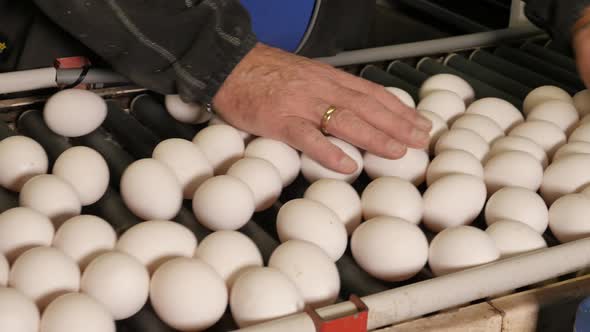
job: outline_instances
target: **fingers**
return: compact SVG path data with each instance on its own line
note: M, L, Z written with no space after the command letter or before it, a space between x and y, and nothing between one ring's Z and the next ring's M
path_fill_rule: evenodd
M585 28L576 33L573 40L576 57L577 64L579 72L587 88L590 88L590 28Z

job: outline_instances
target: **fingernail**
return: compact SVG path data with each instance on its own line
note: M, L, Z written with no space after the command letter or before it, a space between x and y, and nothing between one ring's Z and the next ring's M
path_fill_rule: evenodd
M340 162L340 169L345 173L352 173L356 171L358 167L357 163L351 158L347 156L343 158L342 158Z
M432 122L427 118L421 115L418 115L416 122L416 125L421 129L423 129L429 131L432 127Z
M422 130L415 129L412 133L412 139L417 142L423 144L427 143L430 138L428 132Z
M395 156L402 157L405 151L405 149L406 147L403 145L395 141L390 141L388 144L388 148L391 153Z

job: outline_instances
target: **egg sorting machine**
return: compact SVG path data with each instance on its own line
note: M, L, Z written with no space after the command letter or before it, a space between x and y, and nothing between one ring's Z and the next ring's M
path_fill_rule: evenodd
M570 323L576 301L590 292L590 277L573 278L576 272L590 266L590 238L559 245L551 234L544 234L550 248L437 278L427 268L409 281L401 283L384 283L373 278L360 269L348 251L337 263L342 283L341 302L318 310L318 314L327 320L337 317L364 317L357 314L359 304L343 300L354 294L359 296L368 309L366 329L389 331L432 330L529 331L542 328L559 330ZM356 72L361 76L384 85L401 87L417 99L419 85L429 76L440 73L451 73L462 77L474 87L477 98L494 96L507 100L520 108L527 93L539 85L557 85L572 94L584 88L578 76L572 59L551 49L539 31L528 26L417 43L344 53L337 56L320 60ZM111 222L119 234L140 221L123 205L117 186L123 171L134 160L150 156L154 147L163 139L177 137L191 140L201 127L184 125L173 120L165 110L160 95L145 94L142 89L130 87L97 90L108 102L108 116L102 127L87 136L69 140L53 133L45 125L39 110L45 100L44 96L0 100L0 140L17 132L31 137L42 144L53 162L66 148L75 145L86 145L98 151L108 163L111 173L111 185L102 199L85 212L98 215ZM302 196L308 184L301 176L294 184L286 188L279 202L269 209L255 215L240 231L256 241L266 262L278 242L273 222L282 203ZM244 329L250 331L317 331L311 313L303 313ZM160 321L148 305L134 317L117 323L120 331L144 331L163 332L172 330ZM192 229L200 240L210 232L198 224L189 208L184 207L174 220ZM494 299L489 297L558 277L563 278L561 282ZM17 205L16 195L0 188L0 212ZM210 331L225 331L235 329L230 315L226 314ZM551 308L565 303L561 311L548 311L548 319L538 316L545 306ZM365 174L353 184L360 193L369 180ZM333 325L333 330L344 331L344 325ZM480 217L475 225L482 227L484 221Z

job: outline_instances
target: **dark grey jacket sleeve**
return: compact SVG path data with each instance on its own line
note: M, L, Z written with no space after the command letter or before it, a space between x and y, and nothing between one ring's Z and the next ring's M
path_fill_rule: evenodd
M574 25L581 16L584 9L590 5L590 0L528 0L525 9L525 13L531 22L547 31L560 46L565 48L570 46L572 37L571 33Z
M249 15L237 0L50 0L35 0L36 4L54 21L110 64L114 69L140 85L164 94L179 93L185 101L200 102L210 102L226 78L240 60L254 47L256 40L251 28Z

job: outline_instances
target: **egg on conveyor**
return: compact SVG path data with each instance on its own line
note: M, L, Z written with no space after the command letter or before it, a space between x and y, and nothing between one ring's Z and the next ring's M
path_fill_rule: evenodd
M427 152L423 150L408 148L405 155L398 159L389 159L383 158L369 152L365 152L364 157L364 169L368 176L373 179L386 176L395 176L409 181L418 186L424 182L426 172L429 162L429 157Z
M557 199L551 206L549 210L549 227L557 239L563 243L585 238L590 236L590 225L587 219L590 214L590 200L587 195L581 194L568 194Z
M149 273L143 264L133 257L124 253L113 251L109 251L95 258L87 267L82 276L80 288L82 292L90 296L96 300L108 310L115 320L125 319L134 315L144 306L148 299L150 280Z
M37 175L48 173L48 157L45 151L41 145L35 141L25 136L11 136L0 141L0 186L13 191L19 192L24 184L31 178Z
M217 231L210 234L204 238L196 249L194 257L203 261L212 267L224 280L229 290L238 276L249 267L258 267L263 266L263 259L259 250L255 243L248 236L236 231Z
M315 308L321 307L332 304L336 301L340 290L340 277L336 265L328 255L319 247L309 242L297 240L289 240L276 248L273 252L268 263L268 267L277 269L285 275L292 281L299 291L305 303Z
M581 124L573 131L569 137L568 142L586 142L590 143L590 123L585 123Z
M523 223L511 220L499 220L486 229L486 233L491 237L499 251L501 258L506 258L528 252L547 247L547 245L541 234L540 234L529 226Z
M573 103L572 97L564 90L556 86L551 86L547 85L536 88L530 92L525 98L523 105L523 111L526 116L537 106L545 102L552 100L559 100L571 103Z
M542 120L531 120L517 126L509 132L509 136L517 136L527 138L533 141L543 148L547 155L551 158L557 149L566 143L566 136L562 130L556 125L550 122Z
M6 287L8 282L9 274L9 265L8 261L4 255L0 253L0 287Z
M235 177L243 181L251 190L254 197L255 211L262 211L271 207L278 199L282 191L282 180L279 172L273 164L263 159L257 158L251 158L247 157L239 160L231 166L226 175Z
M461 97L452 91L438 90L430 93L425 97L421 99L416 108L418 111L429 111L434 113L441 117L446 123L451 123L462 114L464 113L466 109L465 104Z
M39 328L40 315L39 310L35 304L27 297L16 289L0 287L0 311L3 315L0 315L0 331L21 332L36 332Z
M259 137L251 141L247 146L244 153L244 157L260 158L268 161L274 165L278 170L281 176L284 187L290 185L295 180L299 173L301 168L301 162L299 154L296 150L285 143L272 139Z
M249 269L242 274L236 281L230 295L230 308L234 320L240 328L244 328L253 325L267 321L276 319L302 311L304 307L304 301L296 286L287 276L276 269L268 267L259 267Z
M43 113L44 120L48 127L54 132L62 136L69 137L78 137L86 135L97 129L104 121L107 115L107 104L100 96L93 92L87 90L77 89L67 89L56 93L49 98L44 106Z
M323 178L328 178L342 180L351 183L355 181L363 170L363 158L359 150L354 146L344 141L334 137L327 137L330 142L335 145L356 162L357 168L354 172L350 174L338 173L323 166L305 154L301 154L301 170L303 175L308 182L311 183Z
M540 188L543 178L543 167L536 158L528 153L520 151L508 151L497 154L486 162L484 169L484 177L487 188L488 194L492 194L504 187L522 187L536 192Z
M59 249L75 260L82 270L97 256L106 251L111 250L115 247L117 239L115 231L111 225L101 218L91 215L81 215L72 218L63 223L57 231L53 240L53 246Z
M150 285L150 301L159 318L172 327L178 330L187 331L204 330L215 324L221 318L225 311L228 303L228 292L223 279L208 265L200 260L192 258L176 258L164 264L153 274ZM276 294L276 290L265 284L261 286L268 290L274 290L266 293Z
M558 100L551 100L535 106L527 116L527 121L536 120L542 120L550 122L558 126L564 133L570 133L576 125L579 119L578 113L575 107L569 102Z
M590 114L586 114L586 115L582 117L578 123L577 127L578 127L589 122L590 120Z
M174 218L180 210L182 203L182 189L179 181L172 170L163 163L157 160L147 158L136 161L129 165L122 175L120 183L121 196L127 207L137 216L142 219L147 220L159 219L160 220L169 220Z
M137 259L152 272L166 261L175 257L192 257L197 246L197 240L194 234L186 227L177 223L169 221L156 221L142 222L130 228L121 235L116 246L116 250L129 254Z
M340 220L344 223L349 236L361 222L362 212L360 196L354 188L348 183L342 180L326 179L321 179L310 185L306 190L303 197L309 199L316 201L325 205L338 215Z
M216 115L213 115L209 121L208 126L221 125L227 125L232 127L237 130L237 131L244 141L245 142L249 141L254 136L249 133L241 130L232 126L225 121L220 117Z
M580 91L574 95L573 100L575 106L578 112L580 117L584 117L585 115L590 114L590 90L586 89L581 91Z
M109 184L109 169L105 160L99 153L92 149L84 146L77 146L68 149L61 154L54 163L52 173L58 176L67 182L74 188L78 195L83 206L94 204L103 196L107 189Z
M41 318L39 332L76 332L80 331L91 332L116 332L116 327L113 318L106 308L86 294L76 293L70 293L61 296L54 300L45 310Z
M440 276L481 265L495 261L500 257L500 252L491 237L485 232L477 228L470 226L456 226L458 227L449 228L436 235L430 244L428 262L431 269L436 276Z
M48 247L35 247L27 251L15 260L11 268L9 279L9 286L18 290L33 300L41 310L57 297L62 294L70 292L78 292L80 283L80 271L75 261L56 248Z
M303 198L292 200L284 204L279 210L276 223L277 231L280 241L285 242L292 239L307 241L316 244L321 248L336 262L344 253L346 249L348 240L346 229L343 223L335 212L321 203L308 199Z
M455 92L461 98L466 105L469 105L475 98L475 92L469 83L462 78L456 75L443 73L444 74L437 74L430 77L425 81L422 84L419 91L420 99L423 99L433 92L442 90Z
M213 168L205 155L198 146L187 140L175 138L162 141L157 145L152 154L152 158L161 162L170 168L176 176L183 190L183 198L188 199L192 199L196 190L204 181L213 176Z
M407 92L406 91L399 88L393 87L385 87L385 90L397 97L402 103L408 107L413 108L417 107L416 106L415 102L411 95Z
M424 212L423 221L425 226L433 232L439 232L445 229L457 226L470 224L479 214L484 206L486 198L486 187L483 179L471 175L463 174L453 174L440 178L427 188L423 196L424 208Z
M548 158L546 153L540 145L528 138L516 136L505 136L497 139L491 147L490 151L486 159L488 160L494 156L500 153L510 151L519 151L526 152L530 154L536 158L541 164L543 168L547 167L548 163Z
M185 102L181 99L179 95L165 95L165 106L168 112L172 117L178 121L183 123L194 124L198 124L206 122L211 118L212 114L205 109L202 105L194 103L189 103Z
M31 208L49 217L57 228L65 221L72 217L80 214L82 208L79 196L71 185L56 175L41 174L34 177L25 183L20 192L19 201L20 206Z
M564 145L557 150L553 157L553 162L554 162L566 156L577 154L590 154L590 143L586 142L579 141L575 142L571 142Z
M549 206L558 198L565 195L577 192L590 183L590 172L587 171L590 169L590 155L582 154L575 154L563 157L549 165L545 171L542 184L540 190L541 195Z
M505 132L507 132L515 126L525 121L521 112L512 104L502 99L493 97L487 97L475 101L467 108L466 113L471 114L476 114L485 116L493 120Z
M500 220L511 220L523 223L529 226L540 234L544 233L548 225L548 209L542 198L535 192L524 188L514 187L505 187L494 193L489 199L484 212L487 225L489 226Z
M407 280L417 274L426 264L428 257L428 242L425 236L418 226L402 219L390 217L377 217L364 222L353 234L351 240L351 248L354 259L367 273L379 279L391 282Z
M361 197L361 203L364 219L367 220L381 216L397 217L408 221L414 224L419 224L422 218L424 206L421 194L416 187L406 180L394 177L382 177L372 181L363 191Z
M469 174L483 179L484 175L484 169L480 161L468 152L460 150L447 150L442 152L434 158L427 169L426 180L427 185L429 186L437 180L447 175L454 174Z
M431 121L432 127L429 133L430 139L428 150L429 154L434 154L434 148L436 143L442 134L448 131L448 126L444 119L437 114L430 111L420 110L419 113L423 116Z
M463 114L455 120L452 126L451 125L451 130L460 128L472 130L482 137L488 144L492 144L496 140L501 137L505 136L505 134L501 127L497 124L491 119L485 116L476 114Z
M0 216L0 254L4 255L10 263L15 261L22 253L31 248L39 246L50 246L54 236L54 226L49 218L32 209L24 207L17 207L5 211Z
M440 137L435 147L435 155L438 155L442 152L448 150L462 150L470 153L476 157L477 159L481 161L485 159L489 151L489 144L477 133L468 129L458 128L447 131Z
M212 125L200 130L194 138L193 141L200 149L209 161L216 175L225 174L227 170L234 162L243 157L245 147L244 142L238 131L234 128L228 125Z
M219 175L211 178L205 181L196 191L192 203L193 211L198 221L204 226L212 230L237 230L246 224L252 216L255 210L255 202L254 193L246 183L235 177L228 175Z

